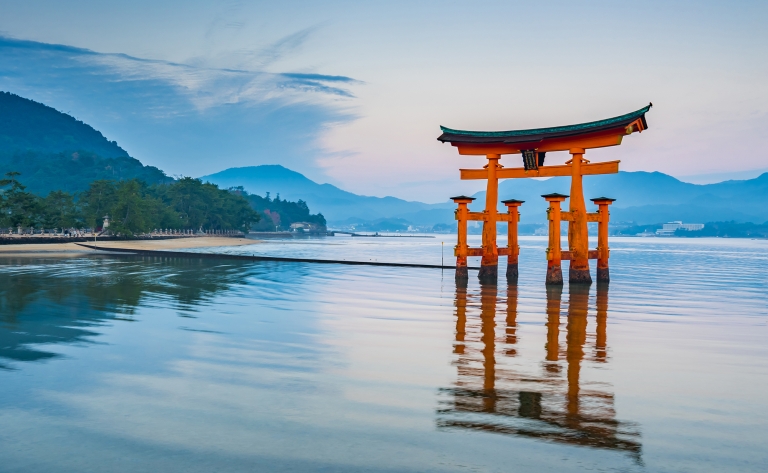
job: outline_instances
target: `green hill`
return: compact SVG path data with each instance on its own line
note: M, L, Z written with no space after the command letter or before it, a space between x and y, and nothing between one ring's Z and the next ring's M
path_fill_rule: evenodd
M73 117L45 105L8 92L0 92L0 175L10 171L16 171L22 174L20 178L31 192L42 195L54 190L73 192L85 190L92 181L100 179L124 180L137 178L151 184L173 180L157 168L143 165L133 158L114 141L110 141L98 131Z

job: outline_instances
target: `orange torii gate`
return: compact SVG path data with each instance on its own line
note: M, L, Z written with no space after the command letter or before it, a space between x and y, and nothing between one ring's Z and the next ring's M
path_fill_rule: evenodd
M647 129L645 114L651 109L651 104L639 110L618 117L575 125L547 128L497 132L486 132L455 130L440 126L443 134L437 139L457 147L460 155L485 155L488 162L484 169L461 169L461 179L483 179L487 181L485 210L481 212L470 212L467 205L475 199L464 196L452 198L459 205L455 215L459 225L458 243L455 252L457 259L457 278L467 277L467 256L482 256L479 276L481 280L497 280L498 256L508 255L507 278L509 282L517 282L517 256L519 252L517 236L518 207L524 202L515 200L503 201L508 208L507 214L498 214L498 179L565 176L571 176L570 202L568 211L560 211L560 203L570 196L551 194L543 196L551 204L548 211L549 233L547 284L562 284L561 260L570 260L569 281L573 283L591 283L589 259L598 259L598 281L608 281L608 206L614 200L604 197L593 199L600 209L597 213L587 213L583 193L582 176L615 173L619 171L619 161L591 163L583 157L587 149L620 145L624 136ZM469 248L467 244L467 220L483 221L482 248ZM546 152L568 151L573 157L563 165L544 166ZM501 221L509 222L509 242L507 248L498 248L496 241L496 224ZM505 168L498 163L503 154L522 154L523 168ZM588 248L588 222L599 222L598 249L591 252ZM560 220L568 222L568 251L560 251Z

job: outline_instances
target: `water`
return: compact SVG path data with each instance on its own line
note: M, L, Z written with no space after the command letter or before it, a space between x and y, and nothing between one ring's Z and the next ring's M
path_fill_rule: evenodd
M613 239L610 287L594 284L587 290L545 290L544 238L522 239L519 286L480 286L471 273L468 287L457 287L450 272L442 270L229 261L191 261L148 258L0 259L0 471L48 472L373 471L763 471L768 461L768 343L768 241L701 239ZM217 251L341 259L440 263L441 239L336 238L272 242ZM446 238L445 261L451 261L453 238Z

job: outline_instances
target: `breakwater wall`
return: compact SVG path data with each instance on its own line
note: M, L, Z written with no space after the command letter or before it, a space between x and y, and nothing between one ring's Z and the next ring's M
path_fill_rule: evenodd
M79 246L91 249L104 251L113 254L119 253L128 256L148 256L170 258L193 259L213 259L253 261L289 262L298 263L331 264L390 267L420 268L443 269L455 269L455 265L433 265L427 264L361 261L332 260L305 258L295 258L228 254L154 250L146 250L102 247L79 243ZM466 269L478 270L478 267L470 267Z

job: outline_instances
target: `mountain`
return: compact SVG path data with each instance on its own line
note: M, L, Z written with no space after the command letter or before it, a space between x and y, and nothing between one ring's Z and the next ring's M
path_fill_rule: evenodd
M144 165L92 127L52 108L7 92L0 92L0 177L8 171L22 172L19 180L32 192L43 195L52 190L81 191L96 179L140 179L148 183L167 182L172 180L157 168ZM768 220L768 172L750 180L735 180L703 185L687 183L658 172L622 172L612 175L584 176L585 198L604 196L618 199L611 207L612 222L633 222L640 225L676 220L695 222L729 221L762 223ZM394 198L356 195L329 184L318 184L299 173L278 165L267 165L229 169L201 178L224 187L243 186L249 193L263 195L268 192L293 201L304 200L313 212L321 212L331 224L368 222L373 225L431 225L453 223L454 203L428 204ZM522 179L503 180L499 186L500 200L514 198L527 201L521 208L521 222L536 224L545 222L546 203L540 195L553 192L569 193L570 179L565 176L544 180ZM471 208L482 211L484 191L474 195L477 199Z
M262 165L248 167L232 168L210 175L201 177L201 179L218 185L223 188L243 186L245 190L253 194L265 195L268 191L274 198L278 193L281 199L294 200L304 200L314 212L321 212L329 222L337 223L352 218L362 218L366 220L373 220L395 216L401 216L413 222L419 212L430 210L435 206L419 202L407 201L393 197L374 197L357 195L343 190L330 184L319 184L296 172L279 165ZM444 221L442 216L433 223ZM422 218L418 221L426 220Z
M0 153L17 152L57 153L64 152L87 151L106 158L129 157L128 153L113 141L109 141L99 132L90 126L70 116L45 105L8 92L0 92Z
M612 175L585 176L583 181L585 199L603 196L618 199L611 207L611 217L614 222L625 221L640 224L650 224L676 220L691 222L733 221L762 223L768 220L768 172L754 179L701 185L686 183L660 172L620 172ZM543 222L547 205L541 195L553 192L570 194L570 177L557 177L545 180L513 179L502 181L499 186L500 200L514 198L527 201L521 208L521 222ZM473 195L478 199L472 209L480 210L485 193L481 192ZM588 202L588 210L592 204Z
M763 223L768 219L768 172L752 180L732 181L702 185L687 183L660 172L622 172L612 175L584 176L585 199L602 196L618 199L611 207L612 222L633 222L637 224L652 224L675 220L690 222L734 221ZM384 198L361 196L347 192L329 184L319 184L296 172L277 165L268 165L230 169L201 178L225 187L243 186L249 192L263 195L267 192L292 200L304 199L313 212L320 212L333 224L373 223L383 219L401 219L399 224L430 225L453 222L454 203L429 204L407 201L391 197ZM570 178L558 177L545 180L513 179L500 181L499 200L514 198L527 201L521 209L521 223L545 223L547 205L541 195L553 192L569 194ZM478 211L482 210L485 192L480 192L472 196L477 199L471 208ZM591 202L587 202L588 209L592 208ZM501 203L500 210L506 211Z
M114 141L110 141L94 128L70 116L45 105L8 92L0 92L0 175L13 170L21 173L20 181L24 183L31 192L45 194L52 190L61 190L72 192L84 190L95 179L125 179L138 178L150 183L172 180L160 170L151 166L145 166L132 157Z

